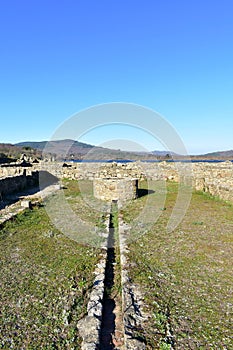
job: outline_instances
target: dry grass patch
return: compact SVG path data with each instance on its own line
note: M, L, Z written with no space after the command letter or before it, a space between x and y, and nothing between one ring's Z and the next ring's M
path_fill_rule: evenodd
M164 210L161 210L161 215L149 232L130 244L130 257L131 261L130 272L133 282L139 284L145 294L145 306L150 316L144 335L147 340L147 349L168 349L173 345L177 349L233 349L232 328L232 307L233 303L232 292L233 238L233 207L229 204L200 193L194 192L190 206L183 221L176 230L171 233L167 233L166 226L176 199L177 191L177 184L169 183L167 189L167 197ZM147 199L144 197L129 205L122 213L129 222L134 219L135 207L141 207ZM169 329L174 337L169 337ZM149 194L153 197L157 194Z
M32 211L28 210L17 216L14 220L3 225L0 232L0 257L1 261L0 278L1 290L0 307L1 313L0 330L0 349L80 349L80 341L77 331L77 322L85 314L88 293L92 286L94 268L99 258L99 249L79 244L59 232L50 222L44 207L36 207ZM73 193L73 205L79 203L81 209L84 213L78 192ZM95 220L100 223L102 214L98 212L99 218L96 214ZM66 182L67 191L71 191L70 182ZM75 203L75 196L78 202Z

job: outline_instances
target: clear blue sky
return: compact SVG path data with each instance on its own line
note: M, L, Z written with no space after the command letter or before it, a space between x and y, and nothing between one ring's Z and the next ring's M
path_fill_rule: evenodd
M194 0L67 0L0 0L0 115L1 119L0 142L13 142L49 139L57 127L72 114L96 104L111 102L130 102L146 106L155 110L163 116L174 126L190 153L200 153L217 150L233 149L233 0ZM90 143L105 142L106 134L101 128L102 135L85 135L84 140ZM111 139L111 127L107 133Z

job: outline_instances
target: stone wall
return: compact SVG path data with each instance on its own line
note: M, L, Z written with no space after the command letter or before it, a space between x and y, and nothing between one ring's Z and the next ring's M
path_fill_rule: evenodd
M22 175L25 173L25 169L26 171L26 173L30 173L32 170L32 166L25 167L19 164L15 163L10 163L8 164L1 164L0 167L0 179L3 178L15 176Z
M93 184L93 192L95 197L102 200L109 201L118 200L121 202L128 200L137 198L138 188L138 180L136 179L110 177L112 178L98 178L94 179Z
M0 179L0 195L3 200L5 196L16 192L19 192L27 188L38 185L39 179L39 173L37 172L33 172L29 175L26 175L26 170L22 175L18 175L4 178Z
M9 166L0 165L0 178L22 175L24 170L28 176L34 171L44 170L60 178L66 178L79 180L84 179L94 180L96 178L134 178L136 179L171 180L179 182L183 181L192 182L192 186L197 190L203 191L219 197L225 200L233 201L233 164L228 161L219 163L204 163L204 162L188 164L189 163L175 163L163 162L157 163L135 162L123 164L121 163L71 163L67 164L51 162L35 164L31 167Z
M224 162L220 163L193 163L193 187L197 190L209 193L214 196L218 196L219 198L233 202L233 164L230 162Z
M75 163L71 164L67 167L63 167L60 165L58 171L54 166L53 171L55 176L76 179L88 179L112 177L123 178L131 178L153 180L169 180L179 182L184 182L192 184L193 188L200 191L206 192L225 200L233 201L233 163L228 161L227 162L211 163L204 162L196 163L174 163L164 162L156 163L136 162L124 164L120 163Z
M58 178L53 175L47 171L41 170L36 170L32 168L24 168L21 174L17 175L0 178L0 200L4 198L6 195L18 192L33 187L37 187L41 190L49 186L58 182Z
M164 162L158 163L133 162L125 164L119 163L76 163L70 164L62 168L62 174L60 166L59 169L53 168L50 170L56 172L52 173L56 176L66 178L75 179L79 180L86 179L92 180L96 178L135 178L140 180L143 179L154 179L152 180L168 179L176 181L179 181L179 177L176 164L175 167L172 163L168 163ZM186 169L185 165L179 162L179 167L183 167L181 173Z

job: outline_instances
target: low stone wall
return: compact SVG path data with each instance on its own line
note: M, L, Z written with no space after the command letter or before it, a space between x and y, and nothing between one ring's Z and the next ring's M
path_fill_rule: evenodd
M230 162L224 162L220 163L193 163L193 187L197 190L209 193L214 196L218 196L220 198L224 200L233 201L233 164Z
M38 171L39 170L32 171L32 168L27 168L29 169L24 169L22 175L10 176L3 178L0 179L0 199L4 199L5 196L14 193L19 192L21 191L29 188L38 186L38 190L40 189L41 190L53 184L57 183L58 179L58 178L54 176L50 173L47 171L42 170Z
M218 163L205 163L203 162L190 164L181 162L175 163L164 162L154 163L139 162L125 163L67 163L64 167L64 163L47 162L35 164L31 167L9 166L0 165L0 178L22 175L24 170L28 176L34 171L46 171L59 178L66 178L78 180L86 179L93 180L96 178L104 178L108 177L136 179L170 180L180 182L185 182L192 183L192 186L197 190L210 193L211 195L218 196L225 200L233 201L233 165L230 161Z
M124 178L118 178L114 177L112 178L98 178L94 179L93 184L94 196L99 199L107 201L118 200L121 202L131 199L133 199L137 198L138 188L138 180L136 179Z
M79 180L87 179L92 180L96 178L125 178L136 179L140 180L143 179L162 180L160 179L179 181L179 175L176 167L182 168L181 174L185 171L186 167L184 164L180 163L175 165L172 163L160 162L162 163L149 163L139 161L125 164L119 163L75 163L60 167L57 169L54 167L46 167L47 171L52 171L53 175L60 177Z
M19 192L27 188L38 185L39 181L39 173L37 172L33 172L29 175L26 175L26 171L21 175L13 176L1 179L0 180L0 192L2 200L6 195L8 195L17 192Z
M2 178L11 177L15 176L22 175L26 172L24 171L31 173L32 169L32 166L28 167L26 167L16 163L11 163L7 164L1 164L0 167L0 179Z
M214 196L217 196L224 200L233 201L233 163L228 161L227 162L211 163L206 162L194 163L181 163L183 162L173 163L166 162L154 163L136 162L124 164L118 163L88 163L75 163L68 167L63 167L61 173L61 166L59 172L53 174L59 177L65 177L73 179L88 179L92 180L96 177L101 178L111 177L124 178L131 178L153 180L169 180L179 182L184 182L192 185L194 189L209 193Z

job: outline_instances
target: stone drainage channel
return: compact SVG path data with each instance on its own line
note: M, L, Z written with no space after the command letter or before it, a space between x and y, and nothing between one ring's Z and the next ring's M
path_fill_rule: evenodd
M137 330L141 329L145 316L142 316L141 305L141 297L139 293L130 282L127 271L127 253L128 251L126 243L127 236L129 233L129 228L118 214L118 208L117 201L112 201L110 214L106 221L106 226L108 230L100 261L95 270L95 277L93 286L87 307L87 315L79 321L78 326L79 333L82 338L81 350L141 350L145 349L145 345L142 340L136 336Z

